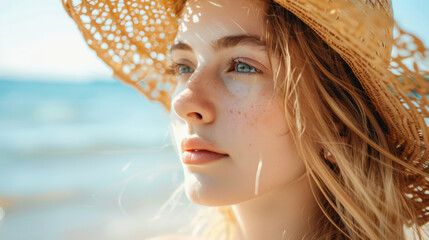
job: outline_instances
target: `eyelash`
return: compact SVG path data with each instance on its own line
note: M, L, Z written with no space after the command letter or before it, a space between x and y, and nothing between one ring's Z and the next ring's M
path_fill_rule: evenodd
M240 64L244 64L250 67L251 71L253 70L253 72L246 72L246 74L253 73L261 73L263 72L259 69L243 61L239 58L233 58L232 60L231 58L230 65L228 71L228 72L233 71L239 72L237 70L238 68L236 67Z
M180 67L187 67L191 69L188 65L174 62L169 66L168 65L167 73L170 73L168 74L179 76L184 74L182 73L180 73L179 70ZM191 74L193 71L192 69L192 71Z
M243 61L239 58L232 58L229 62L227 72L231 72L235 71L239 74L256 74L261 73L263 72L259 69ZM179 76L186 74L187 73L181 73L179 69L181 67L188 67L189 69L193 69L188 66L189 65L173 62L168 68L167 72L170 74L174 75ZM238 68L236 67L240 64L244 64L246 65L250 68L250 72L238 72ZM193 71L188 73L191 73L195 70L190 70Z

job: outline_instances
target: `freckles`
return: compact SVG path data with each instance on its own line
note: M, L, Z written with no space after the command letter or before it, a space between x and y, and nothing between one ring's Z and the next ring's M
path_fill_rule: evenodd
M260 132L262 129L264 132L272 130L271 129L276 131L284 129L283 125L285 124L283 121L284 117L281 113L280 109L277 108L273 105L267 101L262 101L252 105L245 111L243 115L245 119L247 127L251 129L251 131Z
M257 112L248 112L251 117L247 117L247 119L248 125L254 128L255 128L259 125L261 121L260 120L261 114Z
M254 126L256 122L255 119L255 114L239 106L235 106L228 109L227 112L233 128L236 128L242 134L247 132L250 130L251 132L251 129L249 129L249 126Z
M225 112L228 116L231 125L231 129L236 129L237 133L246 136L252 135L252 132L259 131L266 128L268 124L272 121L271 111L266 109L270 107L270 102L268 97L262 96L258 96L260 97L250 99L248 98L242 98L232 97L229 102L228 107Z
M238 111L238 115L240 115L243 122L244 123L242 127L244 132L247 131L253 131L257 129L259 125L263 124L262 123L261 119L264 113L262 112L265 112L257 108L254 108L252 104L252 107L242 112L243 111Z

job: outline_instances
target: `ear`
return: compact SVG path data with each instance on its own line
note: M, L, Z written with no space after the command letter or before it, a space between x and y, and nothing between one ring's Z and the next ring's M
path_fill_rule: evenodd
M341 141L345 143L348 142L347 132L347 128L339 119L335 118L334 117L334 122L335 128L339 135L341 139ZM321 153L323 158L329 163L335 165L336 163L335 157L327 150L326 149L322 149Z

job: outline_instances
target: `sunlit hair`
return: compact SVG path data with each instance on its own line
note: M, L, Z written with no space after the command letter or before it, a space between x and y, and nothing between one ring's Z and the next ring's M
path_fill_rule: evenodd
M274 68L276 93L284 99L285 114L286 120L300 155L306 165L308 177L315 197L321 210L319 215L315 215L317 226L312 226L313 232L309 232L304 239L408 239L405 232L409 231L419 239L423 239L423 228L416 225L418 216L410 200L403 193L404 182L403 163L394 147L389 144L387 128L368 98L359 82L346 62L313 31L299 19L274 1L270 0L267 4L266 13L267 26L266 39L269 54L280 58L280 65ZM234 239L236 225L234 215L230 207L221 207L219 212L224 217L214 221L206 230L206 239ZM176 1L179 14L186 1Z

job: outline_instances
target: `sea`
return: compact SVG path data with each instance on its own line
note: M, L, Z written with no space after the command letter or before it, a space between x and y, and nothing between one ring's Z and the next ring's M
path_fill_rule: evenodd
M149 101L132 88L115 81L69 82L20 81L4 78L0 80L0 240L52 240L61 239L76 240L145 239L152 236L174 233L191 221L193 213L197 211L186 198L181 187L183 176L178 157L171 142L168 129L169 121L169 114L160 104Z

